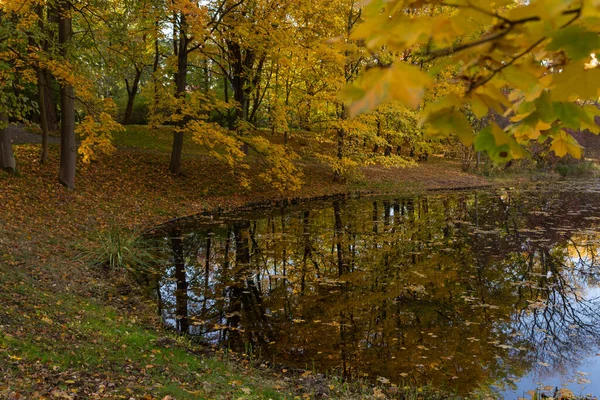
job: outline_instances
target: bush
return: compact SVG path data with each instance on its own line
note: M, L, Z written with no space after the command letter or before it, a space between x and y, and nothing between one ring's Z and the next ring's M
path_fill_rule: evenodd
M560 163L556 165L555 170L558 173L563 177L582 177L586 176L590 177L598 174L598 169L595 163L591 161L582 161L575 163Z
M149 99L142 93L136 96L134 103L131 119L129 123L139 125L144 125L148 123L149 105ZM123 121L125 111L127 103L127 96L119 96L114 98L115 103L117 104L118 109L118 113L117 118L119 122Z

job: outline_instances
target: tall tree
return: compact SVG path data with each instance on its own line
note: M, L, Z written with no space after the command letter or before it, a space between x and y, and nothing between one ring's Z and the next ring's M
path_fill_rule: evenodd
M59 176L59 181L72 190L75 185L76 161L77 150L75 136L75 116L74 107L75 95L72 83L63 80L60 85L61 123L60 165ZM62 0L58 3L59 19L59 42L61 55L65 61L69 60L70 47L72 36L72 4L67 0Z
M38 100L40 120L40 125L42 132L42 146L40 156L40 162L44 165L48 159L48 144L49 128L48 113L47 96L46 91L49 91L47 76L48 72L46 69L39 65L36 68L38 92ZM38 23L40 38L38 42L41 51L48 51L48 40L44 37L46 21L46 8L43 3L37 6Z

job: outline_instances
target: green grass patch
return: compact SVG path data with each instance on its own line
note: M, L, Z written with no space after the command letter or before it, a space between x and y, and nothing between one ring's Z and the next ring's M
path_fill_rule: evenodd
M280 399L284 397L271 387L275 384L259 373L252 373L228 361L197 354L203 350L184 337L163 330L145 326L129 314L121 314L118 310L78 296L65 293L51 293L35 290L28 277L15 275L11 279L3 272L0 276L0 303L8 305L0 317L0 363L8 368L5 372L25 379L7 380L8 390L33 395L36 391L36 385L30 386L26 377L39 380L43 375L45 384L55 381L55 390L66 391L79 390L79 396L97 389L90 387L92 378L97 377L112 383L110 398L135 395L172 396L178 399L222 398L234 393L237 398L265 398ZM0 398L3 389L0 384Z
M116 133L114 139L114 145L118 147L143 149L155 151L161 153L170 154L172 149L173 139L173 133L174 127L168 126L164 126L153 128L147 125L127 125L125 131ZM197 155L206 154L206 150L194 141L191 135L184 135L184 140L183 153L187 155Z

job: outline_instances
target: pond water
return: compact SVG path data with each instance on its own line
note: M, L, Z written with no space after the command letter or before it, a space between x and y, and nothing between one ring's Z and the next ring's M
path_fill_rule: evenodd
M537 387L567 387L576 394L600 393L600 186L596 181L575 184L543 185L526 190L473 191L407 196L336 198L268 209L249 210L184 219L154 232L164 248L159 294L162 318L178 330L203 337L205 341L288 366L338 374L350 378L356 376L387 380L402 385L430 385L461 394L491 392L502 398L516 398Z

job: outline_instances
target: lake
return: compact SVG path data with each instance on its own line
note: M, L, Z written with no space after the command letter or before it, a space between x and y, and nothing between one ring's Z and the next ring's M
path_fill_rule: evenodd
M348 379L358 377L414 386L429 385L459 394L489 393L506 398L523 397L529 389L543 388L551 395L556 388L567 388L576 394L600 394L600 184L588 182L543 184L525 189L501 189L377 197L341 197L268 208L247 209L183 219L154 231L162 249L157 293L163 320L177 330L198 336L209 345L221 346L278 364L340 375Z

